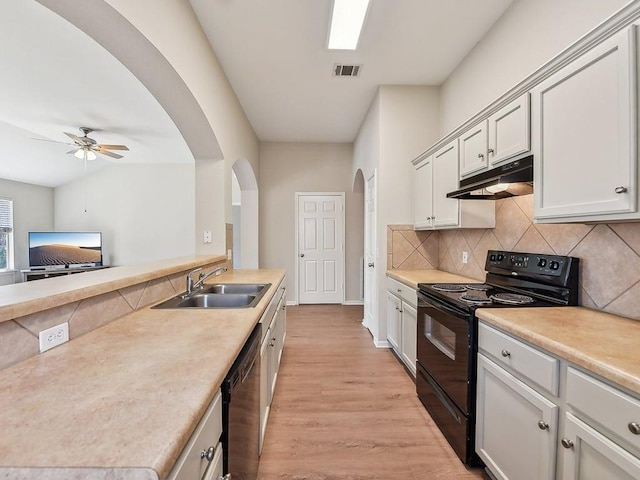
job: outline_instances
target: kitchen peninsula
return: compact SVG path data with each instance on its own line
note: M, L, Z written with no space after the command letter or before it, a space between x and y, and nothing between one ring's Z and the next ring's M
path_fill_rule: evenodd
M255 308L233 309L157 310L146 306L60 346L0 371L0 408L3 413L0 419L0 478L40 478L53 479L94 478L160 479L166 478L235 358L284 278L283 270L233 270L209 280L213 283L270 283L271 287ZM152 266L115 268L103 271L51 280L88 281L84 286L53 286L40 301L51 308L62 303L110 291L164 275L175 275L179 286L184 270L218 262L220 258L194 258L172 262L158 262ZM4 291L0 294L0 321L34 309L35 295L15 286L20 294L12 305Z

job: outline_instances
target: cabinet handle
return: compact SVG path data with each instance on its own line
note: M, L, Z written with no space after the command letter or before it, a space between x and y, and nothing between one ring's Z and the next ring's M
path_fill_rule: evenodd
M562 446L567 449L569 449L573 448L574 444L574 442L568 439L564 438L561 441Z
M202 450L200 454L200 458L202 459L206 458L207 461L210 462L213 460L215 452L215 447L211 446L206 450Z
M484 154L480 153L478 154L478 158L482 159L484 158Z
M627 187L621 186L619 186L615 188L615 193L618 194L626 193L628 191Z
M223 476L219 476L218 479L219 480L231 480L231 473L229 473Z
M494 149L490 148L488 149L488 153L493 154L494 154Z
M370 263L368 263L368 267L372 268L374 267L374 263L372 262Z
M635 435L640 435L640 424L639 424L635 422L630 422L628 425L628 427L629 431Z
M540 420L537 425L542 430L548 430L549 428L549 424L541 420Z
M501 352L501 355L506 358L506 357L510 357L511 353L505 349L504 348Z

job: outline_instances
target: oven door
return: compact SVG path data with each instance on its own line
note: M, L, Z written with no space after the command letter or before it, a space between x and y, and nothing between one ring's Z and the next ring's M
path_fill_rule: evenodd
M438 385L465 415L469 415L471 407L470 402L471 369L470 360L472 353L472 315L444 304L438 301L418 294L418 321L417 358L418 362Z

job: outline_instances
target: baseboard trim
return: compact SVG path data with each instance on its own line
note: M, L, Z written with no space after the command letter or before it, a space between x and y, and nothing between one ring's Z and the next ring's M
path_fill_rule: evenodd
M376 348L392 348L391 344L387 341L386 340L382 341L378 341L374 340L374 344Z
M343 302L343 305L348 306L363 306L364 304L364 302L360 300L351 300Z

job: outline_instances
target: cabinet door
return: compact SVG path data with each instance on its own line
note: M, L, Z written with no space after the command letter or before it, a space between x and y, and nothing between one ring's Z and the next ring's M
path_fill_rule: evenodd
M400 333L401 326L400 319L402 303L400 299L390 292L387 292L387 340L398 354L400 353Z
M416 353L417 341L417 312L415 308L409 304L403 301L402 304L402 313L401 317L402 321L402 325L401 329L402 339L401 343L402 349L401 358L415 378L416 372L416 361L417 357Z
M495 166L508 159L516 155L529 151L530 147L530 125L529 102L529 94L527 93L504 107L489 117L488 122L488 147L487 152L491 166Z
M429 157L421 163L417 165L414 176L414 228L431 228L433 224L433 210L432 206L433 192L433 157Z
M269 413L270 402L269 393L270 382L269 381L269 341L271 333L270 330L268 330L261 346L260 371L260 432L259 451L261 454Z
M551 480L555 478L556 440L558 416L558 407L481 354L478 359L476 422L476 451L497 479L506 480Z
M640 459L632 455L595 430L567 412L566 417L565 430L562 440L562 461L563 471L562 480L636 480L640 478Z
M536 219L580 221L597 215L616 214L635 212L637 195L636 118L636 28L632 26L600 44L541 83L532 90L532 148L534 156L534 215Z
M268 363L269 393L268 397L269 401L269 405L271 405L277 380L278 364L277 337L278 339L279 319L278 314L276 313L272 322L268 339L267 337L268 345L267 353L268 359Z
M487 149L487 121L482 121L481 123L468 130L459 137L460 147L460 160L459 164L460 170L460 177L463 178L480 170L486 169L488 165L488 160L486 155Z
M433 154L433 207L434 227L455 226L459 225L459 200L446 197L446 194L458 189L458 178L459 156L458 141L455 140Z

